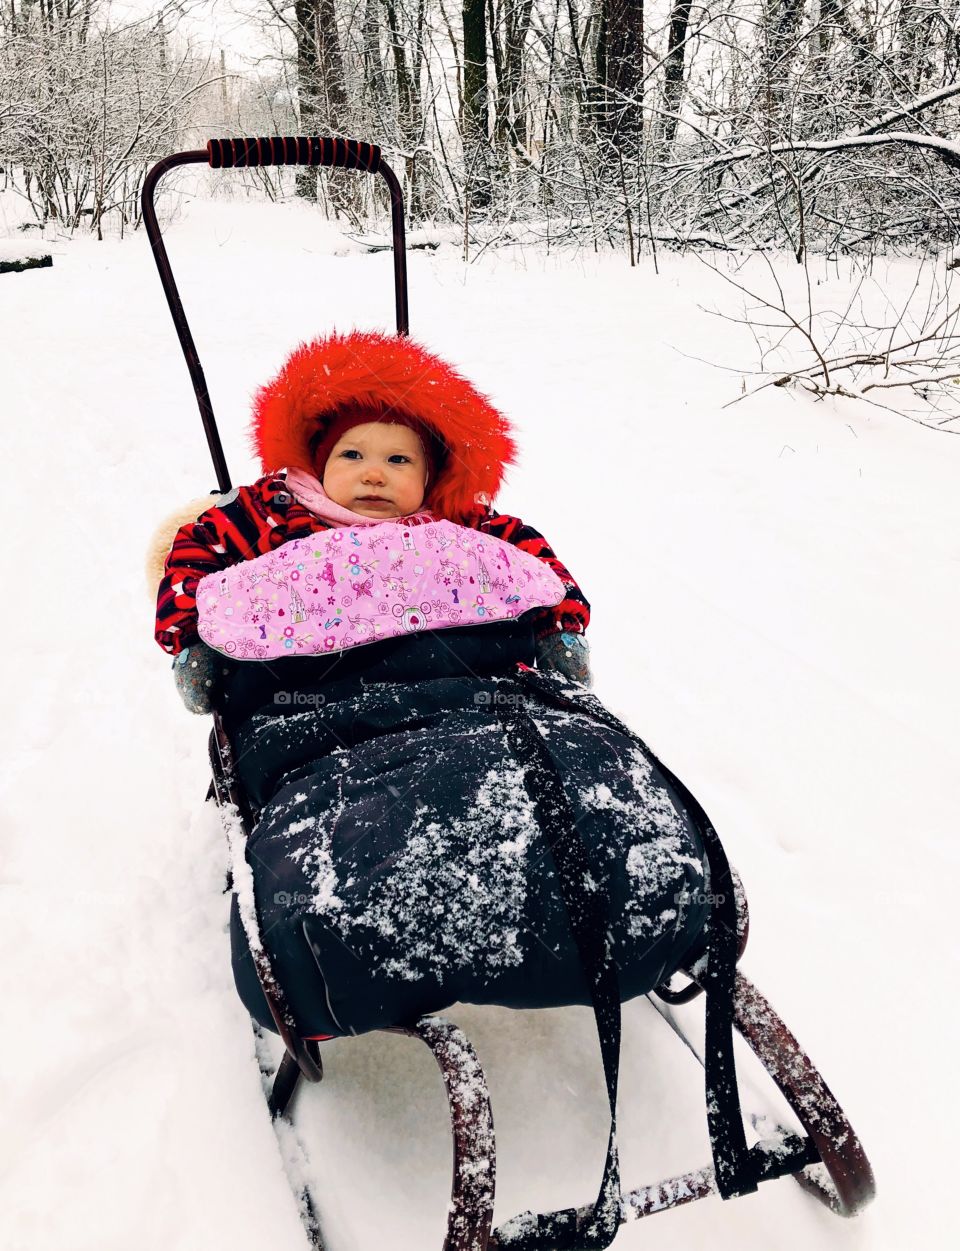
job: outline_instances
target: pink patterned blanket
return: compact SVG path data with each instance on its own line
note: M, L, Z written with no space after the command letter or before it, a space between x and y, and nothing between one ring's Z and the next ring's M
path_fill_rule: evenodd
M442 519L414 526L390 521L364 526L323 531L287 542L272 552L204 577L197 588L200 638L214 648L237 659L264 659L333 652L410 632L483 624L517 617L533 608L554 606L564 598L563 583L545 563L499 539Z

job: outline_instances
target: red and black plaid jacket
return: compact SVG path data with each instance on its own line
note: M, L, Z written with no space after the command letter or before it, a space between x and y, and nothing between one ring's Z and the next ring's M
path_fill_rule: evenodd
M167 559L158 595L155 637L162 648L173 656L198 641L196 597L197 584L206 575L270 551L295 538L332 527L314 515L288 492L282 473L265 476L250 486L236 488L198 518L178 531ZM567 596L553 608L540 610L534 620L537 638L559 631L584 632L589 622L590 607L579 587L542 535L516 518L490 511L476 518L473 528L489 533L544 561L561 578Z

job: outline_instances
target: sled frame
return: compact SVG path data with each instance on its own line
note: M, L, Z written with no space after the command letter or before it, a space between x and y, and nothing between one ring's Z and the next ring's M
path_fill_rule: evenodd
M734 1022L737 1029L786 1100L804 1130L803 1136L782 1129L751 1147L760 1182L789 1175L838 1215L853 1216L870 1202L876 1190L872 1169L853 1127L818 1070L766 998L738 968L735 983ZM462 1029L439 1017L425 1017L413 1023L383 1031L421 1040L431 1052L444 1082L453 1140L453 1178L444 1251L497 1251L500 1243L492 1224L496 1168L495 1133L488 1085L477 1055ZM321 1080L323 1073L317 1042L300 1037L265 952L251 953L265 998L285 1048L268 1101L273 1117L285 1116L302 1076L308 1083ZM620 1224L720 1193L712 1164L622 1194ZM235 772L233 750L220 713L214 712L210 746L213 799L239 817L246 837L252 832L255 818ZM748 912L742 887L737 880L739 949L742 955L748 932ZM677 993L664 984L653 992L671 1004L688 1002L690 986ZM307 1231L316 1247L323 1246L318 1222L308 1203ZM699 993L703 972L696 961L683 971ZM578 1224L586 1225L594 1211L591 1204L577 1210Z
M757 1182L790 1174L836 1213L851 1216L871 1200L875 1188L871 1167L847 1118L808 1056L759 990L737 969L734 985L734 1022L806 1131L802 1136L783 1130L751 1148ZM205 378L157 222L154 200L159 179L176 166L203 163L218 169L287 164L346 168L384 176L389 188L392 218L397 330L401 336L409 333L403 199L399 182L374 145L347 139L311 136L211 140L204 149L176 153L155 164L145 179L142 197L144 223L192 382L221 494L232 488ZM496 1152L489 1090L477 1056L462 1030L440 1018L430 1017L387 1031L418 1039L429 1048L441 1072L447 1096L454 1150L453 1184L444 1251L497 1251L509 1227L493 1230ZM273 1118L284 1117L301 1079L315 1083L323 1078L318 1042L301 1037L265 950L250 950L255 970L285 1053L273 1079L268 1102ZM620 1224L720 1192L713 1165L622 1194ZM236 772L234 751L220 712L214 712L211 738L212 796L227 819L238 820L247 839L256 821ZM679 991L663 985L654 992L674 1006L688 1001L704 989L704 960L685 970L691 982ZM306 1230L313 1246L323 1247L321 1228L309 1195L302 1204ZM736 890L740 955L745 947L748 926L745 896ZM592 1205L576 1211L577 1232L584 1230L596 1211Z

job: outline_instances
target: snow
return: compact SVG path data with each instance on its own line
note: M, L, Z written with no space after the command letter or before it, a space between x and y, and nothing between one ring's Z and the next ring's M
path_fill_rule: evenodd
M769 389L726 410L740 379L697 358L749 370L755 349L745 328L709 316L699 305L738 310L736 297L697 260L664 255L631 271L619 256L489 252L466 270L454 245L409 255L412 327L419 338L456 362L519 423L524 458L499 502L545 532L593 600L592 646L597 692L699 796L745 881L753 922L744 966L798 1035L850 1116L878 1173L879 1199L858 1221L840 1222L785 1179L727 1206L712 1197L622 1231L618 1248L894 1248L953 1246L958 1229L948 1177L956 1122L956 770L960 441L867 405ZM119 1251L134 1242L148 1251L298 1251L306 1244L263 1099L249 1023L232 987L227 940L226 839L205 796L207 723L181 710L142 589L142 557L157 519L214 482L187 374L144 236L123 241L58 243L56 266L6 279L0 287L6 448L4 710L0 725L1 1000L7 1012L0 1080L0 1244L9 1251ZM244 431L252 393L297 341L334 326L391 326L391 257L364 254L302 207L199 201L183 195L167 240L237 483L257 476ZM451 1165L442 1091L432 1058L416 1040L379 1035L324 1044L325 1081L298 1094L294 1116L315 1188L330 1251L441 1246ZM592 1200L599 1185L608 1124L592 1014L469 1008L450 1013L471 1038L490 1080L498 1145L497 1217ZM625 1009L620 1145L627 1187L654 1182L708 1163L700 1068L644 1000ZM765 1111L779 1106L742 1051L745 1105ZM914 266L900 260L875 277L906 299ZM843 307L843 268L824 269L817 297ZM39 597L26 587L39 550L51 570ZM784 264L784 281L799 300L802 275ZM677 1010L696 1037L697 1006Z
M33 242L28 238L24 239L25 238L0 238L0 261L13 261L31 259L37 259L51 254L51 249L47 244Z
M437 820L427 804L412 809L407 846L395 859L386 886L350 911L337 893L336 874L330 852L330 836L336 822L310 840L303 864L315 875L311 908L350 950L376 941L376 935L390 936L396 954L377 967L385 976L414 982L465 967L489 971L521 964L523 952L517 941L518 928L525 915L529 869L525 852L535 826L532 803L524 786L524 770L517 765L490 771L466 806L466 815L452 825ZM464 849L462 860L450 859L450 846ZM483 842L483 833L496 830L493 841ZM506 841L499 839L502 832L514 836ZM456 899L457 907L445 906Z

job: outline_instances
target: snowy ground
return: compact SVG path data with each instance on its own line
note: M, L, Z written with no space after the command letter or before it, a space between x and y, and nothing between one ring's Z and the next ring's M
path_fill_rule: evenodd
M516 420L525 454L500 502L547 533L591 597L597 691L699 795L747 884L754 924L745 966L799 1036L848 1111L878 1172L879 1200L856 1222L840 1222L785 1180L737 1203L703 1202L627 1229L618 1247L935 1249L956 1245L957 1217L950 1185L957 1114L956 769L960 442L864 405L822 403L773 389L724 411L740 380L692 357L746 368L755 355L747 332L698 310L699 302L738 309L738 298L693 258L629 270L620 258L488 255L465 271L454 247L409 257L413 333L458 364ZM153 524L176 504L214 486L191 389L144 236L122 242L54 244L54 268L0 278L6 498L4 537L4 715L0 723L0 999L7 1013L0 1070L0 1244L9 1251L294 1251L305 1245L263 1101L248 1022L232 987L225 930L224 845L214 812L204 808L206 723L183 712L153 632L141 561ZM168 234L236 482L257 476L244 439L250 394L298 340L333 326L391 327L390 256L358 253L297 207L186 202ZM327 1081L301 1094L296 1110L332 1251L440 1248L450 1165L441 1087L426 1053L409 1040L375 1036L326 1047ZM599 1058L586 1012L528 1013L458 1010L489 1071L500 1147L498 1220L524 1208L590 1200L598 1186L606 1128ZM625 1182L636 1185L707 1161L699 1070L644 1000L627 1007L622 1104ZM912 267L900 263L882 281L906 292ZM842 308L844 272L817 291ZM49 562L41 595L30 580L40 554ZM626 530L643 555L636 565L623 559Z

